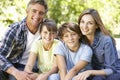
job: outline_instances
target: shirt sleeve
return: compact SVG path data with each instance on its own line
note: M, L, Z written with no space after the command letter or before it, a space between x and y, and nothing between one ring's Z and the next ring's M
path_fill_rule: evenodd
M105 38L105 39L104 43L105 41L104 48L105 52L104 50L105 54L104 52L105 59L104 66L105 64L105 69L104 69L107 75L109 75L113 73L113 69L115 69L114 66L112 66L118 59L117 51L112 39L109 37Z
M34 41L31 47L30 53L31 52L35 52L33 53L38 54L40 47L40 40L35 40L37 41Z
M105 71L106 75L109 75L113 73L113 70L111 69L102 69Z
M56 47L53 52L55 56L56 55L60 55L65 56L65 50L66 52L65 45L64 43L60 41L60 43L59 41L56 45Z
M10 67L13 65L9 62L11 61L8 61L6 57L7 57L7 56L10 52L11 51L13 42L15 38L16 33L16 29L12 28L10 28L6 33L4 38L2 39L0 49L0 66L1 70L5 71ZM12 25L11 24L11 26L12 26Z
M89 46L85 45L83 46L85 46L82 50L82 54L80 58L80 59L88 62L91 62L92 56L93 53L91 48Z

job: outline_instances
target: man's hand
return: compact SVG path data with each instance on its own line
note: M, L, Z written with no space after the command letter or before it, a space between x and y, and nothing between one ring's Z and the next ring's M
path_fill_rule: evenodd
M29 74L31 78L31 79L36 80L36 78L40 75L37 73L29 73Z
M30 73L24 72L26 71L14 70L12 73L13 76L18 80L33 80L29 74Z

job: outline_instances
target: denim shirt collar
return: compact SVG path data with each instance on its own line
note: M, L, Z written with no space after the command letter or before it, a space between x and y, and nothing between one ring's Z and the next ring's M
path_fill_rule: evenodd
M102 38L102 34L103 35L100 31L98 31L95 33L95 37L92 45L90 45L94 48L98 45Z

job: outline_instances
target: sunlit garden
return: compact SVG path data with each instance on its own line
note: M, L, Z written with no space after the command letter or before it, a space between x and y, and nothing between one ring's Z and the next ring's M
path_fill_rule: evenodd
M94 8L98 10L103 21L106 26L106 27L111 33L115 37L120 37L120 4L120 0L46 0L48 4L49 8L49 10L46 16L46 18L51 18L55 20L56 21L58 25L64 22L68 21L72 21L77 22L78 17L81 12L82 11L87 8ZM0 31L1 29L0 34L1 32L0 36L1 36L7 26L12 23L19 21L25 17L26 15L25 11L26 7L27 4L29 0L1 0L0 3Z

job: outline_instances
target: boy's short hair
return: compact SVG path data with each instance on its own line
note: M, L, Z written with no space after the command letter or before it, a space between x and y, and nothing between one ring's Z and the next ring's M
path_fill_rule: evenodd
M81 36L82 34L78 24L72 22L68 22L64 23L59 27L58 32L58 36L61 40L65 32L69 31L67 30L69 29L77 33L77 34Z

